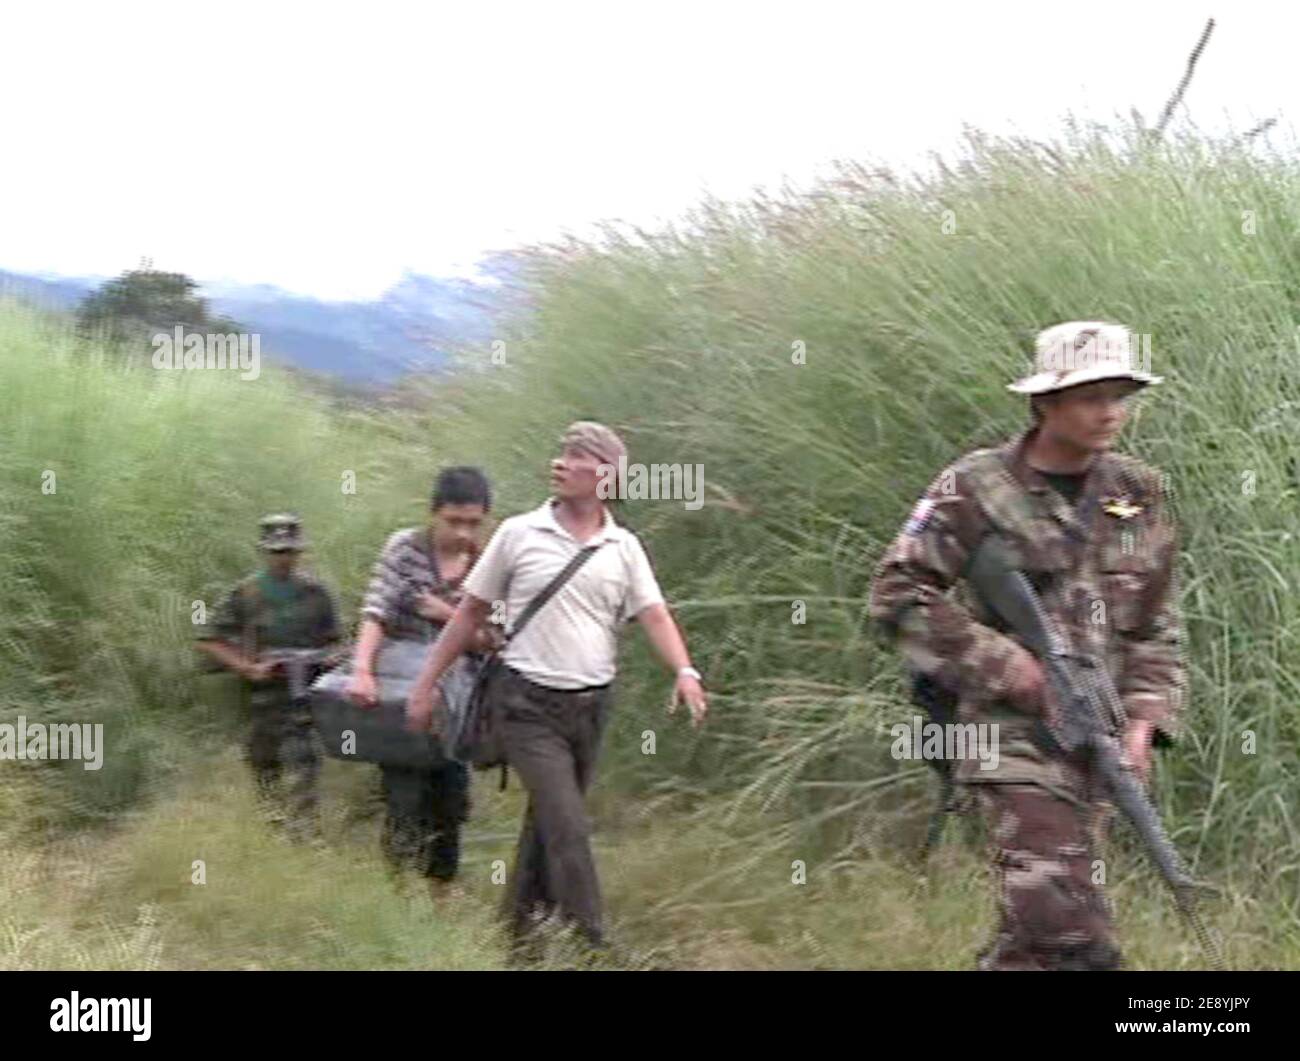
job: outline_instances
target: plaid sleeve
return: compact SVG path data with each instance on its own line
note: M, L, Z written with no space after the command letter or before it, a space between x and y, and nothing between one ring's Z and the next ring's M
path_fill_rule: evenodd
M372 576L363 602L362 617L374 620L387 627L395 623L405 579L403 560L405 540L408 532L403 529L390 536L372 570Z

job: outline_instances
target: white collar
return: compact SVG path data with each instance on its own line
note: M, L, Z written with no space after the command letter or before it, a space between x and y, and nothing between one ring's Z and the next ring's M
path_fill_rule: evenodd
M572 534L558 523L554 515L553 507L555 502L555 498L548 498L540 507L528 514L528 525L557 533L576 541ZM619 542L629 533L625 529L616 524L606 507L604 514L604 522L601 530L583 544L590 545L598 541Z

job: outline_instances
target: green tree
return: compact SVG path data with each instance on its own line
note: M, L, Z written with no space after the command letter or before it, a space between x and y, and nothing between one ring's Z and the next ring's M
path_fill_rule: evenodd
M127 271L85 297L78 308L77 319L80 332L131 345L148 341L157 332L169 332L179 324L189 330L220 331L236 331L240 328L235 322L211 314L206 300L197 295L198 284L185 274L156 271L146 259L137 269Z

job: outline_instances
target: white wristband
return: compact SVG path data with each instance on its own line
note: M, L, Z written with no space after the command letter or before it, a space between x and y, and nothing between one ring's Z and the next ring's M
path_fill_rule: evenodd
M692 666L686 666L678 670L678 677L689 676L702 683L702 674Z

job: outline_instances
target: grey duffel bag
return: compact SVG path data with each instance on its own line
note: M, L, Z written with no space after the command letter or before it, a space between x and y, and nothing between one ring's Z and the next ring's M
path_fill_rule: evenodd
M444 742L430 733L411 733L404 728L406 700L427 656L430 642L388 639L382 644L374 668L380 702L372 709L362 709L347 697L347 686L351 679L351 666L341 667L321 676L310 689L310 699L315 725L327 754L343 761L360 761L412 768L432 768L445 762ZM456 662L440 682L447 708L447 731L445 747L455 748L468 694L472 690L478 663L464 656Z

